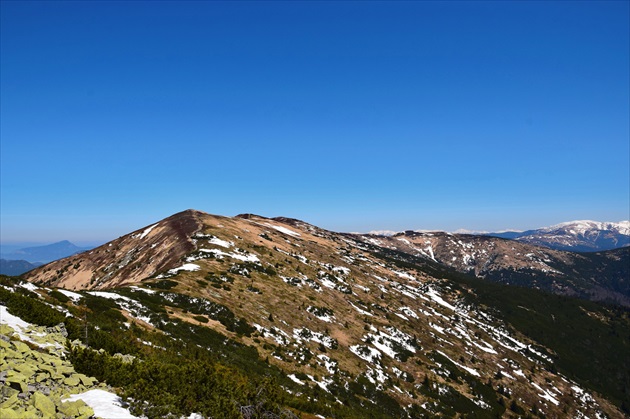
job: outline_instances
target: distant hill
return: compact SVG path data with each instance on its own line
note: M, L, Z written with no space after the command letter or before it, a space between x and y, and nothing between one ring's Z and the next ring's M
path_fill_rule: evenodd
M41 263L31 263L24 260L12 260L0 259L0 274L5 275L17 276L29 271L41 265Z
M356 237L372 245L431 260L460 272L490 281L544 290L556 294L612 303L630 308L630 247L626 247L598 252L581 253L551 249L534 245L527 242L480 235L406 231L392 236L363 235Z
M552 249L582 252L592 252L608 250L624 247L630 245L630 221L612 222L601 222L585 220L567 222L548 227L520 232L511 231L498 233L486 233L487 236L497 237L516 240L525 243L547 247Z
M90 249L91 248L80 247L66 240L47 245L23 248L10 253L2 254L2 259L13 260L21 260L33 263L37 262L46 263L73 255Z

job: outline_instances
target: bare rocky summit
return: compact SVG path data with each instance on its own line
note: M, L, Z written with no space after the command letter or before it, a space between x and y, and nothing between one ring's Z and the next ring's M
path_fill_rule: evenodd
M192 236L203 227L202 219L208 215L196 210L186 210L145 228L133 232L89 251L52 262L37 270L26 274L25 278L31 281L73 290L109 288L122 285L135 283L176 266L182 257L195 248Z

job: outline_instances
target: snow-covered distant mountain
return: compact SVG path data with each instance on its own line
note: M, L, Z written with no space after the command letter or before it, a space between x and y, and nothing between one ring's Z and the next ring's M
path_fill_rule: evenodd
M365 234L373 235L386 236L392 236L400 232L396 231L390 230L372 230ZM362 234L360 233L355 233L358 234Z
M561 223L553 226L520 232L511 231L499 233L490 233L486 235L497 237L512 239L522 242L546 247L558 250L579 251L584 252L610 250L630 245L630 221L612 222L602 222L586 220L581 220Z

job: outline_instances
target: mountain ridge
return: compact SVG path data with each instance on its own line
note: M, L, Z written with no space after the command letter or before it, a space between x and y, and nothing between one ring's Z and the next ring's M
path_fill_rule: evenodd
M513 285L538 288L561 295L573 296L598 301L605 301L630 307L630 248L626 247L600 252L578 253L551 249L544 247L507 239L481 235L455 234L439 232L425 233L408 231L391 236L355 236L360 240L365 240L369 243L428 259L461 272L492 281Z
M551 248L557 250L562 250L582 252L588 252L608 250L630 246L630 221L612 222L600 222L588 220L579 220L560 223L552 226L519 232L486 233L485 235L512 239L522 242Z
M630 221L610 222L603 222L588 220L576 220L560 223L555 225L522 231L512 230L505 230L497 232L479 231L460 229L453 232L449 232L438 230L426 230L420 229L404 231L421 233L436 233L482 235L514 240L558 250L582 252L591 252L616 249L630 245ZM392 236L403 233L403 231L375 230L364 234L369 235Z
M167 270L175 266L181 257L195 247L190 237L202 226L198 218L208 215L199 211L190 209L175 214L151 225L146 226L89 251L49 263L35 274L42 276L44 282L71 289L87 288L92 284L104 287L110 287L139 281L160 271ZM25 277L30 278L35 273L29 272ZM160 248L155 250L159 243Z
M295 218L283 217L270 218L251 214L240 214L234 217L212 215L191 208L137 230L87 252L54 262L27 273L26 278L36 278L40 282L73 289L90 288L104 288L137 282L162 272L180 267L182 258L196 249L197 235L205 223L248 223L298 237L299 233L270 223L278 223L323 237L348 237L358 243L366 243L423 257L463 273L507 284L541 288L550 292L599 301L607 301L630 307L630 284L626 279L630 274L630 246L602 253L584 254L551 249L524 242L483 235L407 231L389 236L381 236L331 232ZM608 274L604 283L599 280L607 268Z
M465 275L425 255L406 253L386 244L378 245L359 235L332 232L298 220L281 217L223 217L187 210L132 232L92 251L56 261L23 276L40 287L65 287L76 291L69 296L96 309L108 301L110 317L133 322L144 328L160 330L182 339L190 339L207 328L248 346L291 379L282 386L299 386L298 393L309 394L310 400L330 400L329 410L338 404L363 412L380 412L381 417L403 416L414 417L474 412L481 418L502 413L512 417L529 405L558 417L564 412L604 412L611 417L622 417L606 398L610 396L618 404L625 397L607 367L600 372L584 368L580 353L591 353L581 345L581 338L574 337L576 348L561 348L548 334L536 336L539 342L521 332L529 318L514 318L517 328L501 320L504 315L487 305L490 300L478 300L483 288L501 287ZM583 386L554 372L555 365L582 383L591 381L605 397L592 393L593 403L581 402L571 388ZM540 311L534 296L535 292L505 289L522 307ZM589 318L569 299L574 314L565 318ZM578 303L597 313L600 309L586 301ZM546 316L538 320L548 323L552 317ZM120 310L124 316L115 315L111 310ZM619 320L606 314L612 324ZM617 366L625 365L623 359L615 361ZM547 329L537 326L531 332ZM312 413L323 412L314 407Z

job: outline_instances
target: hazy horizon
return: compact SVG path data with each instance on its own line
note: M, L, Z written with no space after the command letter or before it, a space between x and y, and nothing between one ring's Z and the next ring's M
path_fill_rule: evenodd
M66 237L60 237L37 241L24 241L16 240L8 241L0 240L0 251L3 253L10 253L5 249L17 250L22 248L39 246L51 244L66 240L80 247L96 247L106 243L136 230L140 230L160 220L155 220L142 226L137 226L126 231L112 236L89 239L74 239ZM585 221L583 220L565 220L560 222L545 225L531 226L524 228L511 228L491 230L485 230L464 228L454 229L428 228L413 228L385 229L375 229L358 231L346 230L335 230L320 225L316 226L337 232L350 233L381 233L402 232L407 230L422 231L443 231L452 233L473 234L515 232L519 232L552 226L563 222L574 221ZM615 223L630 221L630 220L587 220L592 221ZM301 220L312 224L308 220ZM277 216L269 216L270 219ZM225 215L223 214L211 214L214 215ZM279 216L288 216L286 215L276 215Z
M408 230L526 230L574 220L618 221L630 219L630 3L613 1L519 2L0 2L0 242L105 242L188 208L229 216L242 213L294 217L333 231Z

